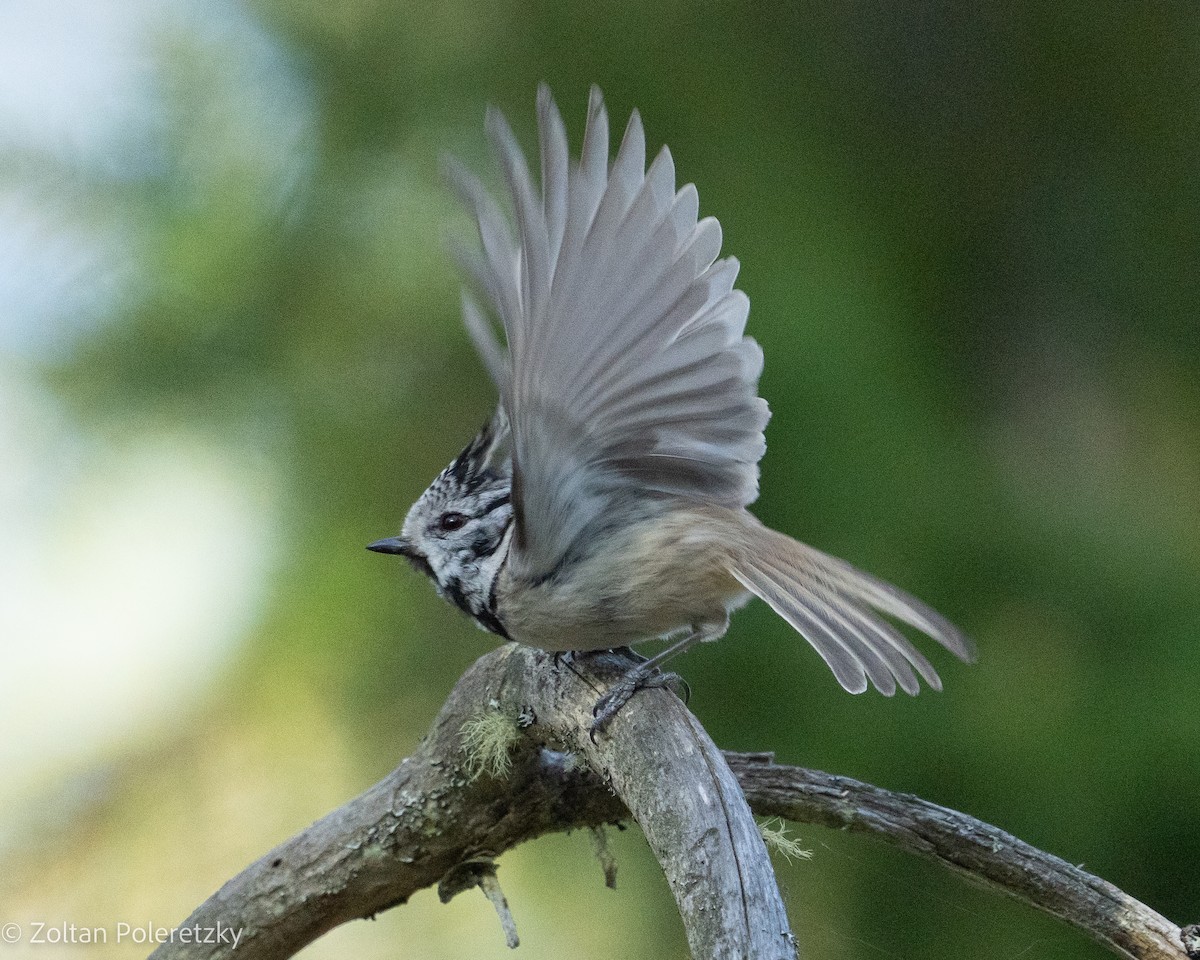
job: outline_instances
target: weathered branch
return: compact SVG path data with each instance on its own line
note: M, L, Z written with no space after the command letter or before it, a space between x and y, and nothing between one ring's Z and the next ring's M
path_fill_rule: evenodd
M402 902L418 890L436 883L445 897L482 881L489 859L519 843L549 832L634 818L642 828L676 898L694 957L791 960L796 953L769 858L745 798L720 751L679 699L662 688L642 691L627 704L595 743L588 735L594 702L631 664L616 654L560 663L544 652L509 644L483 657L459 681L418 751L382 782L286 842L228 883L181 925L186 928L223 926L243 931L236 955L252 959L288 957L331 927ZM470 777L473 760L463 749L463 726L492 710L508 719L515 743L511 769L505 778ZM152 955L158 958L212 958L222 951L213 944L166 943Z
M1184 960L1186 956L1180 928L1115 886L982 821L915 796L890 792L852 779L771 763L768 755L726 754L755 813L878 836L903 850L944 865L1069 923L1121 956L1146 960Z
M1144 960L1187 960L1178 928L1116 888L985 823L909 795L895 794L850 779L774 764L769 755L726 754L728 765L686 707L664 690L647 690L634 697L595 744L587 736L591 707L608 682L628 664L617 656L558 664L540 651L509 645L482 657L459 681L418 751L387 778L251 865L198 908L179 929L224 927L242 932L236 955L252 960L286 958L337 924L379 912L436 883L444 897L480 884L505 916L492 859L513 846L549 832L634 819L642 826L676 896L693 957L793 958L794 947L762 842L745 803L761 814L875 834L904 849L966 873L1081 929L1122 956ZM462 726L490 710L513 721L512 769L505 777L470 777ZM152 958L207 958L223 955L225 946L176 941L161 945Z

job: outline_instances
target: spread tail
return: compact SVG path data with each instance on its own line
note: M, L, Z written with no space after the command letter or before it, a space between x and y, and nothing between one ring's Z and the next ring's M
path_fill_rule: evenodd
M892 696L898 687L913 696L919 691L918 674L933 689L941 690L941 679L925 656L890 623L878 614L886 614L923 632L967 663L975 659L974 643L944 617L913 596L844 562L758 524L751 549L746 550L730 573L748 590L765 601L813 646L848 692L865 692L869 682L885 695Z

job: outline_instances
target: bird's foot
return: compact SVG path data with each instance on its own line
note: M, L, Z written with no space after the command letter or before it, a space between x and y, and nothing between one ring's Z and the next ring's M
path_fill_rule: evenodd
M667 688L685 700L690 697L690 686L676 673L662 673L651 661L644 661L629 669L593 706L593 721L588 732L594 743L597 734L602 733L612 720L638 690L650 688Z

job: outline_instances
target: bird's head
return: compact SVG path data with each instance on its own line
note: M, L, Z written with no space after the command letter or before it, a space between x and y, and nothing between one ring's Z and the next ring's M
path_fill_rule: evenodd
M500 549L512 520L510 462L500 454L500 447L508 436L501 417L490 422L461 454L440 473L409 510L399 535L369 544L369 550L403 556L433 580L442 595L479 620L489 629L496 629L481 616L488 608L490 591L501 559Z

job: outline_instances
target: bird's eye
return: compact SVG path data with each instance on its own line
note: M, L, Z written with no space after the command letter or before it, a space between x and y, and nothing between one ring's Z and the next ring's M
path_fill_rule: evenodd
M453 531L461 528L467 523L467 518L464 514L453 511L448 511L441 515L438 522L440 528L444 531Z

